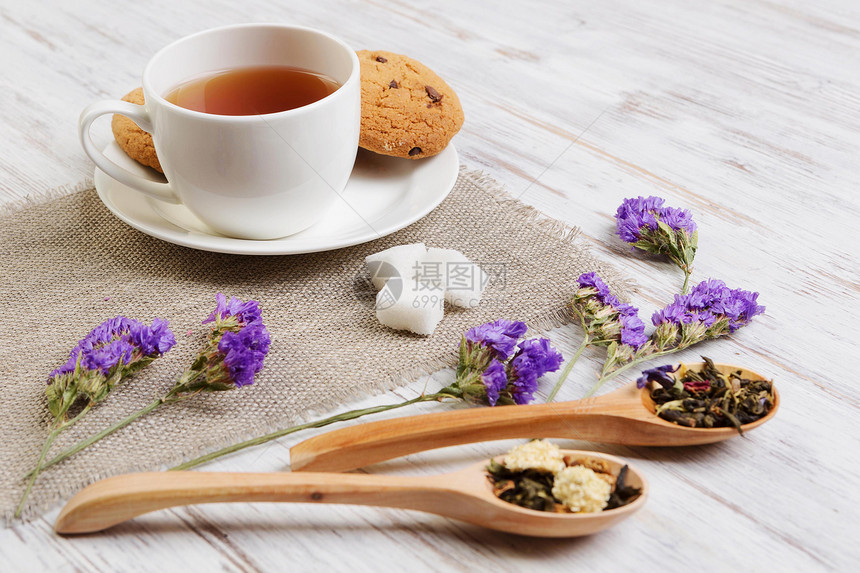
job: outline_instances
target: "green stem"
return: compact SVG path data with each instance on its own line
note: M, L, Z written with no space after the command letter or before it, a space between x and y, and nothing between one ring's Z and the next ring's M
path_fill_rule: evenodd
M43 465L40 469L45 469L54 465L72 456L103 438L120 429L165 403L176 401L177 398L169 399L168 396L155 400L144 408L96 434L79 442L73 446L61 452Z
M333 423L355 419L368 414L374 414L399 408L419 402L436 401L448 397L456 398L457 397L442 390L434 394L424 395L404 402L348 411L324 419L306 423L275 431L259 437L253 438L199 457L169 469L169 471L187 470L225 455L236 452L249 447L260 445L267 442L302 430L323 427Z
M92 407L94 403L88 403L76 416L69 420L61 422L59 417L54 423L54 429L50 432L41 452L36 467L23 477L25 479L29 478L28 484L23 494L15 513L16 518L20 516L26 501L38 476L48 465L43 462L52 444L59 434L73 425L87 413ZM65 416L66 409L60 416Z
M691 271L685 270L685 279L682 288L682 294L687 294L688 292L689 280L691 275Z
M16 509L15 516L16 518L20 517L22 510L36 480L42 468L42 465L53 442L63 429L63 425L57 425L50 433L43 447L38 460L19 503Z
M592 396L602 385L608 381L613 379L623 372L637 365L681 350L680 346L666 350L653 353L631 361L621 366L608 374L604 374L592 388L585 394L585 398Z
M563 385L567 377L570 373L574 365L585 349L591 342L587 334L586 334L581 344L564 369L555 385L548 396L546 400L547 403L552 402L556 395Z

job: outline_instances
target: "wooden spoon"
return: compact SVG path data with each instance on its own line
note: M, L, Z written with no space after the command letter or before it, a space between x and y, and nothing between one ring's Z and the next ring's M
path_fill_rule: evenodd
M690 446L722 441L739 435L736 428L691 428L678 425L659 418L648 388L638 390L633 382L612 393L583 400L522 406L504 406L489 408L476 408L407 417L362 424L326 433L301 442L291 448L291 470L296 471L345 471L421 451L467 443L514 438L559 438L642 446ZM779 406L779 396L774 388L774 405L768 414L755 422L741 426L745 433L773 418ZM762 380L762 375L733 365L715 364L723 374L739 370L744 378ZM685 364L686 369L700 369L705 363Z
M290 502L354 504L417 510L453 518L500 531L540 537L572 537L592 534L623 520L644 505L648 492L647 482L639 471L629 465L625 484L642 489L641 495L627 506L595 513L565 514L526 509L504 501L495 496L485 470L486 460L458 472L434 476L408 477L358 474L304 473L256 473L156 472L121 475L97 482L77 493L62 510L54 526L55 531L62 534L76 534L100 531L140 515L164 508L201 503L226 502ZM626 462L613 456L591 452L570 450L562 454L608 461L612 474L616 475Z

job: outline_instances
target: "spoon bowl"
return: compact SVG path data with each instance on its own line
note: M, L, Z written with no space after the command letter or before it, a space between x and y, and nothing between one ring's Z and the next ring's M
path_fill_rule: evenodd
M545 537L574 537L592 534L607 528L628 517L643 506L648 496L648 484L641 472L629 464L625 484L641 489L641 496L625 506L596 513L559 513L531 510L501 500L494 494L486 470L488 459L456 472L434 476L409 477L340 473L256 473L157 472L122 475L99 481L78 492L63 508L54 526L56 533L76 534L100 531L143 514L170 507L202 503L227 502L287 502L352 504L417 510L448 517L496 530L528 536ZM625 462L611 455L586 451L562 450L563 454L575 457L605 460L616 476Z
M328 432L301 442L290 449L292 471L345 471L421 451L474 442L518 438L558 438L638 446L688 446L720 442L740 435L734 427L706 428L691 428L672 423L657 416L649 388L638 389L634 381L617 390L601 396L565 402L468 409L400 418L367 423ZM769 413L757 421L740 426L745 433L758 427L773 418L779 408L779 395L774 387L774 404ZM764 380L762 375L738 366L726 364L715 364L723 374L739 370L744 378ZM685 364L687 370L702 369L704 363Z

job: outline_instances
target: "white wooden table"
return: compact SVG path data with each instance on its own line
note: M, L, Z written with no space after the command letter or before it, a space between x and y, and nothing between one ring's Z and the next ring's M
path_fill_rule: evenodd
M680 274L669 265L634 255L613 235L613 212L623 197L654 194L692 210L702 231L694 280L717 276L733 286L759 290L768 313L733 337L701 346L680 356L692 360L700 353L773 376L784 400L777 419L744 438L713 446L669 450L563 442L566 447L598 448L634 460L649 476L654 491L645 509L614 529L586 539L534 540L501 534L416 512L329 506L258 504L189 507L145 516L100 535L61 539L52 533L53 512L34 522L0 530L0 571L55 570L119 571L304 570L609 570L856 570L858 563L860 444L858 440L857 323L860 319L860 263L856 238L860 223L860 4L854 0L583 1L431 2L326 0L274 3L269 1L49 2L1 0L0 12L0 198L5 204L85 183L94 168L77 143L76 122L80 110L92 100L120 96L137 85L145 62L164 43L205 28L245 21L291 22L330 30L357 48L376 48L411 54L435 69L460 93L467 120L455 142L465 165L485 170L524 201L580 227L603 256L642 285L635 301L647 315L677 291ZM508 448L511 443L489 443L416 455L369 468L370 472L425 474L446 471ZM288 447L307 434L230 457L205 469L275 471L288 469ZM591 382L601 354L587 353L560 399L579 398ZM551 334L568 355L581 334L574 325ZM376 404L417 395L423 382L361 403ZM451 377L443 371L427 383L433 388ZM432 403L409 413L445 408ZM109 139L106 121L99 129L103 142Z

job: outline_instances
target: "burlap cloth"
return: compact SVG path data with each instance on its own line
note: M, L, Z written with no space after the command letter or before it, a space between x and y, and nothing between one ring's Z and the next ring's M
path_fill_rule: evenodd
M213 310L215 292L259 301L272 338L270 354L253 387L206 395L161 408L41 475L32 493L24 516L35 516L97 479L130 471L155 470L331 410L346 410L354 398L387 390L454 363L461 333L473 326L499 318L524 320L531 328L542 330L568 323L565 307L581 272L597 271L620 292L624 286L611 268L593 258L574 230L505 195L491 180L463 170L450 196L427 217L403 230L370 243L335 251L295 256L241 256L203 252L163 242L128 227L105 209L93 189L6 208L0 214L0 334L0 515L9 520L24 488L23 475L35 464L50 422L44 390L48 372L65 362L70 349L95 325L119 314L149 322L156 316L169 320L178 342L173 350L121 386L54 444L53 454L140 408L168 389L199 348L207 328L199 323ZM377 323L372 305L374 292L364 269L364 256L395 245L416 242L460 250L476 262L493 265L492 278L480 307L467 311L448 308L444 319L430 338L390 330Z

